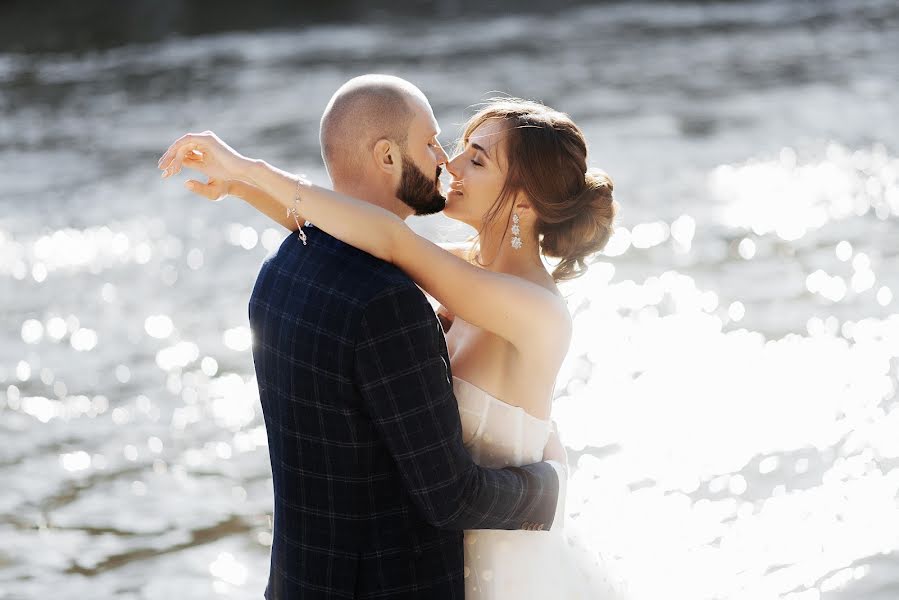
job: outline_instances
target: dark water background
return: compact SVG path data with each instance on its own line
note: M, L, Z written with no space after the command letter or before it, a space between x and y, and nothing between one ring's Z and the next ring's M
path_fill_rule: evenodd
M641 598L784 600L892 600L899 597L899 315L899 158L899 5L885 1L775 2L567 3L549 8L446 0L395 14L387 3L331 3L324 9L286 3L158 3L0 4L0 473L0 598L254 598L263 591L270 542L271 480L251 357L246 305L260 262L287 234L235 198L213 205L158 177L156 158L184 131L212 129L244 153L326 182L317 149L318 118L333 90L353 75L375 71L402 75L426 91L450 143L474 105L498 91L541 100L574 116L590 141L591 163L611 173L622 209L618 234L586 278L567 286L577 334L557 387L554 412L574 465L568 516ZM463 239L469 231L438 215L409 223L434 239Z

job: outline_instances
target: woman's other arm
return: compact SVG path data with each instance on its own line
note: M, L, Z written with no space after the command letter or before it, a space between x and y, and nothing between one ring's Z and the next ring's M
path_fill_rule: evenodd
M218 201L228 195L235 196L243 200L279 224L292 231L297 231L298 227L297 222L276 199L257 186L240 180L210 180L204 184L194 180L186 182L187 189L212 201Z

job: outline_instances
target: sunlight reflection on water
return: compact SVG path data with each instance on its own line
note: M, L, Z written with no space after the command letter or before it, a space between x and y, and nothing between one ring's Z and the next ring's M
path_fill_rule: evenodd
M894 400L896 373L890 362L899 356L899 316L857 323L849 340L825 331L770 340L744 329L722 330L722 319L703 309L700 291L688 279L669 272L644 285L607 283L604 276L574 284L574 300L583 302L576 317L575 338L563 380L569 381L553 407L564 442L570 449L603 448L603 460L582 454L572 483L568 512L577 514L578 529L588 530L593 546L620 557L638 597L658 597L678 590L676 597L774 598L816 580L812 575L836 571L878 553L895 551L899 542L899 513L896 509L899 470L880 463L896 457L895 432L899 409ZM783 458L812 449L816 453L814 478L795 478L809 470L807 458L798 459L794 472L782 464ZM684 298L670 314L647 313L640 307L678 293ZM677 580L648 578L641 574L660 571L677 574ZM640 312L637 318L621 315L622 308ZM661 530L667 531L663 549L658 536Z
M636 598L772 600L892 600L899 549L899 407L895 393L899 371L898 269L899 162L892 124L894 83L867 44L889 47L891 38L857 36L851 19L821 29L825 42L807 49L807 30L781 24L783 8L771 4L779 26L742 35L700 29L689 41L678 28L736 9L609 7L577 14L556 28L513 17L501 21L503 41L528 33L548 54L500 47L483 35L494 21L453 32L492 51L465 71L473 89L517 88L506 76L517 72L584 124L595 160L614 175L624 210L616 234L585 277L562 286L575 320L575 339L558 381L553 413L574 465L568 500L568 526L628 582ZM151 63L169 59L170 71L202 62L203 91L223 77L232 85L200 109L193 96L171 100L136 95L124 120L131 171L118 180L88 161L59 160L60 173L88 173L70 204L43 182L47 131L23 127L1 128L4 158L31 176L4 180L16 200L32 194L60 202L53 210L23 200L0 221L0 276L8 285L8 321L0 351L0 472L9 484L0 498L0 588L12 598L54 595L61 598L249 597L264 590L271 536L271 483L265 432L252 365L246 305L259 263L287 234L239 203L208 205L148 179L142 167L159 145L147 132L190 129L211 111L241 139L259 140L275 163L317 162L317 148L301 148L314 117L297 114L295 91L279 87L297 51L297 37L286 33L249 38L233 35L74 59L55 57L33 68L44 85L91 86L117 68L155 90L171 73L154 74ZM352 62L390 48L392 61L445 105L477 102L439 52L425 68L406 55L418 40L411 32L399 51L381 29L311 30L302 47L323 43ZM843 48L832 64L858 59L864 82L839 72L826 84L797 89L795 80L764 79L777 60L748 67L729 48L746 43L746 56L781 51L811 70L823 49ZM120 98L91 89L85 114L53 113L45 128L91 139ZM308 60L304 90L322 102L350 73L319 55ZM557 65L572 63L566 38L592 40L589 54L606 56L596 74L585 64L576 76ZM615 35L635 35L630 27L594 36L612 18L656 23L660 30L629 46ZM465 232L439 217L409 223L432 238L463 239ZM679 88L685 63L709 100ZM256 112L255 90L275 81L267 112ZM806 134L817 113L832 127L810 141ZM187 111L176 123L159 121L175 105ZM0 61L0 77L24 68L17 61ZM23 108L15 123L32 123L36 108ZM137 210L120 198L146 200Z
M561 373L553 413L575 462L567 506L569 531L585 540L629 586L635 597L813 599L866 578L872 568L863 561L899 550L899 436L899 406L895 401L899 344L899 314L845 321L832 315L809 317L799 331L774 339L740 325L756 302L736 300L734 292L705 289L690 275L671 268L638 280L622 278L615 264L659 246L690 255L694 240L702 237L692 216L683 214L669 224L654 222L619 228L607 255L594 262L586 276L563 286L576 322L572 347ZM72 476L88 482L104 472L129 472L128 462L145 474L96 482L82 491L54 492L50 480L14 501L75 493L53 516L42 536L72 536L68 526L127 532L138 539L94 547L93 557L76 559L79 570L103 572L104 559L147 544L166 546L181 523L195 530L204 523L191 521L211 495L219 495L218 509L202 511L209 528L228 520L238 502L246 515L263 515L269 510L266 486L233 486L235 480L267 482L266 441L254 376L221 370L222 352L237 352L248 358L252 335L246 324L224 328L215 351L183 338L186 333L167 313L147 314L138 333L165 343L155 351L155 366L167 375L165 388L181 405L140 395L111 407L105 395L41 395L37 390L60 382L30 360L20 360L6 384L4 413L14 440L32 430L28 418L53 427L40 436L49 444L76 421L85 445L58 453L56 466L45 463L42 469L65 487ZM845 239L831 247L829 270L842 263L854 273L847 282L823 268L808 272L802 288L833 304L862 296L881 308L893 302L886 285L873 295L875 259ZM23 319L18 328L21 341L40 348L66 339L76 352L99 348L101 335L73 315ZM21 253L56 268L89 270L122 254L120 249L98 243L87 261L65 257L67 245L48 246L46 236L21 244ZM226 545L207 563L217 591L228 594L261 581ZM744 224L754 236L738 238L734 260L759 261L757 246L786 231L775 224L761 232L762 220ZM225 243L253 250L248 226L232 225L222 231ZM118 363L113 372L120 385L145 376L141 366ZM178 247L162 233L145 241L149 256ZM40 457L18 458L9 475L18 482ZM260 531L251 562L257 570L270 538ZM277 230L268 229L261 235L263 252L278 244ZM111 426L135 428L121 437L97 438ZM67 232L68 237L116 239L110 233ZM39 546L22 530L16 534L27 549ZM793 211L790 222L811 223L806 212ZM201 473L218 474L200 489L196 477ZM818 213L817 201L808 204L808 213ZM124 497L133 507L121 512Z

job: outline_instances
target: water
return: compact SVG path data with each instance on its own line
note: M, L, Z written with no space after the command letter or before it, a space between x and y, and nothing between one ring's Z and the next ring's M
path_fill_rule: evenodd
M592 163L611 172L622 208L619 232L585 278L566 287L576 322L575 341L560 378L554 412L575 468L568 509L572 522L625 578L638 598L832 600L893 600L899 588L899 407L895 393L899 368L899 225L899 85L892 60L899 55L899 10L892 1L633 4L574 9L557 16L500 16L360 25L319 25L294 32L214 35L76 54L0 54L0 275L4 314L0 329L0 598L142 598L259 597L264 589L271 532L270 470L251 357L246 304L260 263L286 233L235 198L214 205L159 177L155 159L184 131L212 129L243 152L326 182L317 149L318 118L331 92L350 76L374 70L410 78L428 94L449 143L474 105L495 90L541 100L571 114L588 135ZM434 239L462 239L470 232L440 216L409 221Z

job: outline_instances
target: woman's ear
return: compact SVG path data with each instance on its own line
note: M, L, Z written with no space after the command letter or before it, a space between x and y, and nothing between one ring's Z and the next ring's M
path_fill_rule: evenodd
M377 141L373 149L373 153L376 165L379 170L392 174L401 168L401 164L399 155L397 151L398 147L385 137Z
M517 213L521 216L532 213L532 204L523 192L519 191L516 195L513 204L513 212Z
M518 214L521 224L529 230L536 226L537 216L530 201L523 191L519 191L516 195L512 204L513 208L513 214Z

